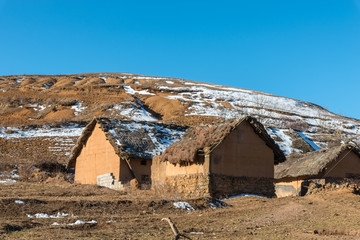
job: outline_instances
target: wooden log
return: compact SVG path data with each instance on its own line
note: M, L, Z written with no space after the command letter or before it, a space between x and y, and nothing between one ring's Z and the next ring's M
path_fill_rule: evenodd
M170 217L168 218L162 218L161 221L167 221L169 224L173 233L175 236L175 238L173 239L177 240L180 236L180 235L175 225L171 219Z

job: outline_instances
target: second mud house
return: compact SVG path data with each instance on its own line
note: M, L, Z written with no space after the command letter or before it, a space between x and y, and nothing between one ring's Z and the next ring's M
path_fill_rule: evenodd
M306 187L311 181L315 181L324 185L328 181L332 181L338 179L350 178L355 177L360 177L360 155L359 151L355 146L348 144L339 146L328 149L324 149L304 154L296 153L289 156L287 160L279 165L275 166L275 172L276 194L279 197L304 195L306 191Z
M285 160L285 157L274 141L267 133L262 124L252 117L245 117L238 120L223 123L205 127L200 126L191 128L186 132L181 140L172 144L163 154L154 157L151 170L152 172L152 188L160 194L169 195L176 197L190 197L227 196L242 193L252 193L270 196L274 196L274 186L273 182L274 172L274 165Z
M97 184L117 189L121 188L132 179L136 179L139 183L145 186L150 184L151 168L152 157L159 152L163 152L172 142L179 140L185 131L182 127L149 122L135 122L123 121L105 118L94 118L85 128L82 135L73 149L68 164L67 168L75 168L75 183L88 184Z

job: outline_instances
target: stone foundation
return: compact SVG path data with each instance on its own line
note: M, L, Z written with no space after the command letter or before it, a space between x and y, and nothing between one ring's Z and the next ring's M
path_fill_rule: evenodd
M97 184L101 186L107 187L113 189L119 190L123 190L124 189L124 185L121 182L121 181L115 179L113 173L106 173L108 174L98 175L97 178Z
M257 194L269 197L275 197L275 190L273 180L273 178L266 178L244 177L234 177L216 174L211 174L210 181L211 196L216 197L223 197L245 193L252 194Z
M153 188L158 194L165 195L171 198L189 198L206 197L210 197L209 188L209 179L208 175L200 174L193 174L189 175L178 175L174 176L166 177L165 182L156 184L152 186Z

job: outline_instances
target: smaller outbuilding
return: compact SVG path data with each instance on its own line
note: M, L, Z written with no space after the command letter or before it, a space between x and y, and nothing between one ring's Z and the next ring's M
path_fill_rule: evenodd
M311 180L312 181L324 184L331 181L347 178L356 178L360 177L360 156L359 149L352 145L348 144L327 149L324 149L304 154L296 153L288 156L286 161L275 166L275 183L277 197L294 196L304 195L307 190L307 186Z
M132 179L136 179L139 184L145 187L150 187L151 181L151 164L153 156L160 152L162 152L172 143L179 140L182 136L186 129L180 126L149 122L142 122L126 121L104 118L95 118L86 126L82 134L73 149L67 167L70 168L75 168L75 183L86 184L97 184L112 188L119 189L123 188L125 184L129 183Z
M285 160L285 156L274 141L267 133L263 125L254 118L250 117L245 117L240 119L228 121L210 126L199 126L191 128L186 132L181 140L172 144L164 153L153 158L152 171L152 189L160 194L172 196L176 198L183 197L187 198L192 197L218 197L229 196L244 193L250 193L271 196L275 195L273 180L274 180L274 164L281 162Z

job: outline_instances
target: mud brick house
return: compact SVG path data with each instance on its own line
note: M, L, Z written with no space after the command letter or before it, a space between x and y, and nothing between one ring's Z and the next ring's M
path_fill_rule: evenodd
M145 186L150 184L151 168L152 157L159 152L163 152L171 143L180 139L185 131L184 127L148 122L133 122L116 120L105 118L94 118L85 128L73 149L67 167L70 168L75 168L75 183L88 184L97 184L117 189L121 188L132 179L137 179L139 183Z
M275 173L276 195L279 197L304 195L307 189L308 182L316 182L322 184L336 180L347 178L360 177L360 155L359 151L356 147L349 144L338 146L328 149L324 149L304 154L296 153L289 156L286 161L276 166L275 167Z
M245 117L237 120L206 127L200 126L191 128L186 132L181 140L168 147L163 154L154 156L151 171L152 185L152 189L160 194L171 195L175 197L215 197L226 196L243 193L251 193L260 194L268 196L274 196L274 186L273 182L274 170L274 163L278 163L284 161L285 157L274 141L267 133L262 124L252 117Z

